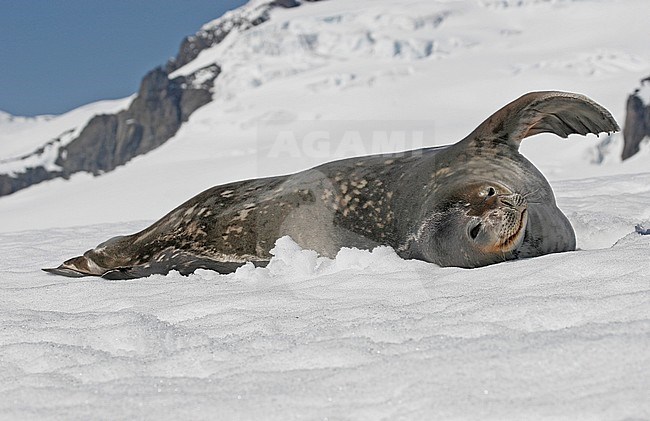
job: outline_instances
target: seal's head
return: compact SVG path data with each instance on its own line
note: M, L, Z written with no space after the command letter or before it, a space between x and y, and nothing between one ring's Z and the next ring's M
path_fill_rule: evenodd
M440 202L420 230L419 249L425 259L443 266L455 266L468 268L482 266L515 258L517 248L523 243L528 219L527 203L524 196L513 191L501 183L491 182L469 184L447 195L446 200Z

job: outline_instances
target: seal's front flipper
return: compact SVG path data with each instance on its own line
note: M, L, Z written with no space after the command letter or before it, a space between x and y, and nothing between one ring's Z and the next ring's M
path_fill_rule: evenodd
M583 95L573 93L554 91L546 92L533 92L526 94L497 111L479 126L468 138L483 140L490 139L501 142L506 142L518 148L524 138L541 133L553 133L564 138L571 134L578 134L585 135L589 133L598 134L604 132L613 132L621 130L612 116L605 108Z
M105 279L116 280L133 279L146 277L157 274L161 275L165 275L174 270L178 271L182 275L187 276L193 273L198 269L203 269L212 270L222 274L234 273L238 267L244 266L245 262L235 262L223 261L196 255L186 251L180 251L172 249L166 249L149 262L128 267L118 267L105 272L101 277ZM266 266L269 261L253 261L254 266Z
M208 257L196 255L190 252L168 248L154 256L149 261L128 265L105 268L97 264L92 258L98 254L91 250L83 256L76 257L65 262L57 268L42 269L49 273L71 277L96 276L112 280L123 280L141 278L157 274L164 275L174 270L186 276L199 269L213 270L223 274L231 273L247 262L243 261L224 261ZM251 262L256 266L264 267L269 263L265 260L256 260Z
M245 264L242 262L224 262L201 258L184 256L182 262L177 258L168 262L158 262L150 264L140 265L129 267L123 267L112 269L101 275L102 278L112 280L124 280L142 278L154 275L165 275L174 270L178 271L182 276L187 276L193 273L198 269L212 270L222 274L232 273ZM267 265L269 261L254 261L253 264L258 267L263 267Z
M105 279L116 280L133 279L150 275L154 273L142 274L141 276L137 276L133 270L137 268L126 267L122 267L108 270L102 274L85 273L62 264L62 265L56 268L42 268L43 271L57 275L60 275L68 277L76 277L97 276Z

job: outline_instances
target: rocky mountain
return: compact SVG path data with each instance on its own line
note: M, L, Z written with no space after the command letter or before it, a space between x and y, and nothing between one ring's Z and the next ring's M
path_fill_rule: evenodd
M643 25L642 15L614 0L481 0L329 1L311 4L306 0L251 0L248 4L210 22L182 42L177 56L145 76L139 91L130 98L86 105L63 115L29 120L0 114L0 196L0 208L9 214L28 197L38 206L50 195L65 195L67 208L75 201L103 203L109 189L120 186L112 199L139 205L128 211L128 218L151 218L200 190L222 182L291 172L354 154L375 153L373 149L338 148L334 136L351 130L363 135L381 128L392 149L448 144L459 139L494 110L527 91L555 89L584 93L609 108L621 124L629 85L650 68L650 49L640 41L634 28ZM629 172L639 157L621 163L622 135L616 134L599 142L592 137L524 142L521 150L549 177L562 178L572 173L600 175L606 166ZM297 145L312 130L325 131L332 136L328 151L309 155ZM287 159L270 156L277 136L286 132L295 137L298 153ZM625 16L630 24L617 26L614 35L596 29L608 25L610 14ZM95 210L76 216L88 223ZM639 8L647 7L647 0L629 0ZM554 31L548 32L548 19L554 21ZM38 218L23 218L30 227ZM111 214L109 220L119 220L119 215ZM143 200L144 191L152 195ZM44 180L50 181L23 189Z
M67 140L69 132L64 133L30 154L16 159L29 162L35 157L53 157L53 166L44 162L40 165L25 168L24 171L11 174L0 174L0 195L6 195L39 182L58 177L68 178L72 174L83 170L98 175L125 163L134 157L146 153L159 146L174 135L182 123L186 121L191 113L211 100L210 90L214 79L219 73L219 66L213 65L196 72L193 76L169 79L167 73L161 68L153 70L144 77L137 95L127 109L114 114L103 114L93 117L75 139Z
M641 80L641 87L636 89L632 94L628 96L626 107L626 116L623 131L624 141L624 145L622 153L622 159L625 160L636 154L640 149L641 142L650 136L650 77Z
M268 20L270 10L277 7L288 8L300 6L301 2L294 0L253 0L243 7L231 12L205 25L196 34L183 39L178 54L165 65L151 71L143 78L138 93L126 109L115 113L95 115L81 130L70 128L30 153L0 161L0 196L8 195L42 181L60 177L67 178L78 172L87 172L97 175L110 171L138 156L157 148L171 138L194 111L212 101L212 87L221 70L218 64L212 63L184 75L170 76L173 72L193 61L204 50L222 42L230 32L245 31ZM12 117L3 112L0 118L7 121Z

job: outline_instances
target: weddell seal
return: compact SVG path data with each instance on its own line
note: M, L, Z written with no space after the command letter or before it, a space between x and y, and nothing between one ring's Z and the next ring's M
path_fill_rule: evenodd
M49 272L74 277L91 275L111 279L130 279L177 270L186 275L201 267L227 273L248 262L263 267L271 257L270 250L279 237L290 235L301 247L315 250L325 256L334 256L341 247L373 248L378 245L391 245L402 258L418 259L444 266L472 268L513 259L530 257L575 249L575 235L569 221L558 208L550 185L538 169L517 151L523 138L547 131L565 138L569 135L618 131L619 127L608 111L583 95L561 92L533 92L520 97L493 114L466 137L453 145L421 149L407 153L366 156L334 161L295 174L236 182L211 188L190 199L144 230L135 234L115 237L53 269L43 269Z

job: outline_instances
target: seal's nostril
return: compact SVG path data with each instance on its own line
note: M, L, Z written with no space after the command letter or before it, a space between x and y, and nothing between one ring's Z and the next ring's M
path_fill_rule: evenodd
M481 227L482 224L480 223L478 224L470 230L469 234L472 239L476 239L480 231Z

